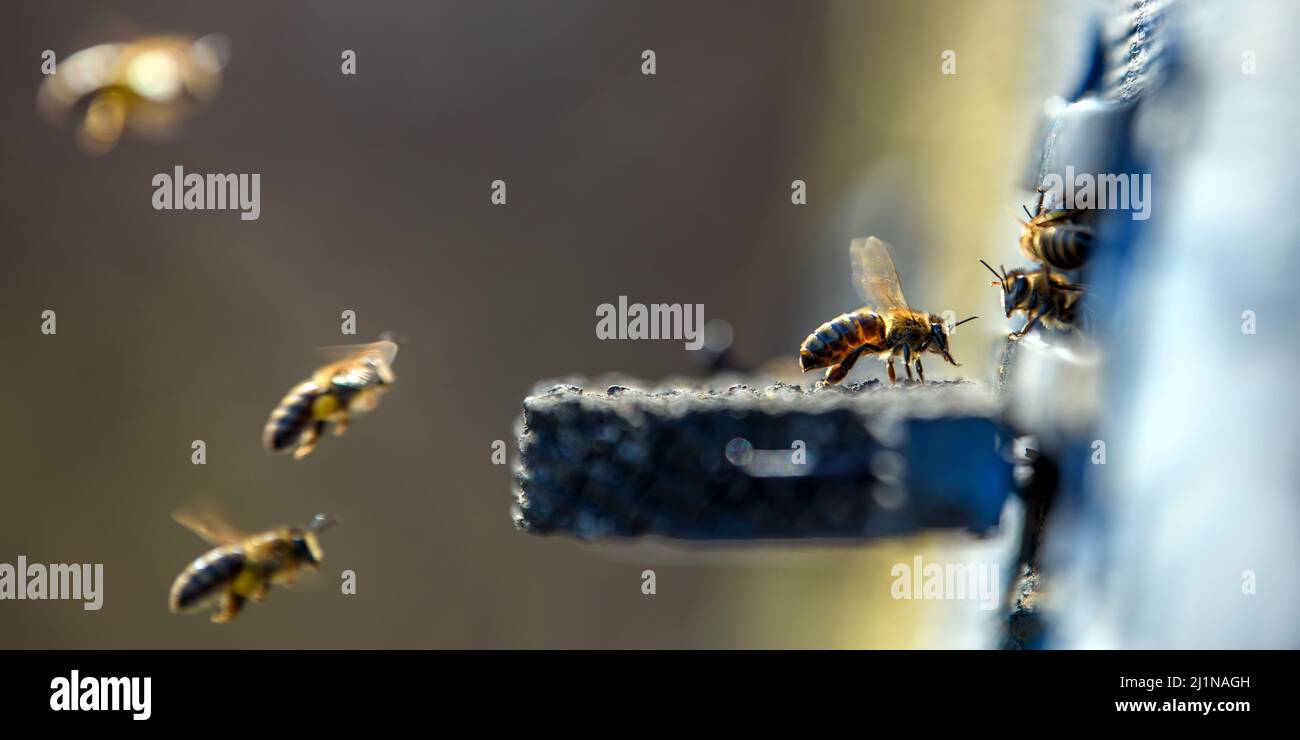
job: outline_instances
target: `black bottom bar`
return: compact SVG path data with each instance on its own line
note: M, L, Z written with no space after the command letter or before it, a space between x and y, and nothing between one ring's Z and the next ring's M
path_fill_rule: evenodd
M1042 720L1042 731L1078 720L1130 723L1139 719L1243 722L1283 717L1291 705L1290 653L1260 652L964 652L612 652L224 651L134 652L8 651L0 678L0 710L7 721L30 718L40 729L85 723L228 729L329 726L348 720L419 722L422 727L453 728L449 721L467 721L469 728L507 725L527 731L565 732L601 716L598 726L612 730L664 723L681 728L724 718L734 729L757 720L815 732L836 721L866 731L879 718L985 728ZM91 687L86 678L149 677L148 709L54 711L50 704L69 704L72 672L77 671L79 705ZM112 682L98 688L121 692L128 682ZM133 696L143 699L142 681Z

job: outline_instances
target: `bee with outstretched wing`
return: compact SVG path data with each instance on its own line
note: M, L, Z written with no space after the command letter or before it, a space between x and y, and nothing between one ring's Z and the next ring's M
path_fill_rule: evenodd
M314 372L309 379L293 387L272 412L264 428L263 445L268 452L283 452L293 447L295 459L301 459L311 453L328 423L334 423L335 436L341 436L348 430L353 415L374 410L380 398L395 382L392 365L398 350L398 342L384 339L370 344L327 348L321 350L332 360Z
M334 523L334 519L318 513L306 527L282 527L246 536L214 511L179 511L173 515L176 521L197 534L214 547L191 563L176 579L170 592L169 605L172 612L187 611L217 600L220 604L220 610L212 616L212 622L226 623L238 614L248 598L259 603L266 599L272 584L291 585L304 567L318 568L323 555L318 538L319 533Z
M949 350L950 327L937 315L911 309L904 298L901 282L886 243L875 237L855 240L849 248L855 285L868 305L855 311L841 315L823 324L805 339L800 350L800 366L803 371L826 367L825 383L832 384L842 381L863 354L872 354L885 362L891 383L897 383L894 361L901 357L908 380L912 379L914 366L920 382L925 383L921 355L928 351L941 355L950 364L957 366ZM953 325L959 325L978 317L973 316Z

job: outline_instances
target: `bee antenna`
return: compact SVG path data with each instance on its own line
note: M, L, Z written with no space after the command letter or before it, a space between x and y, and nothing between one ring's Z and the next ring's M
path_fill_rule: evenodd
M980 318L977 316L972 316L954 324L953 325L954 328L975 319Z
M315 533L321 532L337 523L339 519L323 513L317 513L307 527L308 531Z
M999 277L1000 281L1005 278L1000 277L996 271L986 262L982 258L978 261L987 268L995 277Z
M1027 207L1023 204L1022 203L1022 207L1027 216L1032 220L1034 217L1033 215Z

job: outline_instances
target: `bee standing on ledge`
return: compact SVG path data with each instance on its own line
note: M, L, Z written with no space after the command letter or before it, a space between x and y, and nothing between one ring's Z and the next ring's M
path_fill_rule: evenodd
M311 378L293 387L272 413L264 429L263 442L266 450L275 453L282 452L295 445L294 459L301 459L312 452L327 423L334 422L336 436L341 436L347 431L353 414L369 411L377 406L380 397L395 381L392 365L398 349L397 342L385 339L375 343L324 349L326 353L340 358L316 371Z
M1045 275L1051 266L1061 270L1077 270L1085 264L1091 252L1093 237L1091 228L1077 222L1078 217L1086 211L1082 209L1063 209L1049 210L1045 206L1046 189L1041 186L1037 188L1038 196L1036 211L1032 213L1025 207L1029 221L1020 221L1023 227L1020 243L1021 252L1027 257L1043 265Z
M997 279L990 284L1001 287L1003 298L1003 306L1008 319L1014 312L1023 312L1027 317L1027 321L1019 331L1011 334L1012 338L1021 339L1039 322L1051 330L1079 330L1082 317L1080 301L1084 292L1083 286L1070 283L1061 275L1037 270L1030 272L1020 269L1014 269L1008 272L1003 267L1001 275L983 260L979 260Z
M897 383L894 360L901 356L908 379L912 379L913 359L920 382L925 383L921 357L926 350L941 355L950 365L959 366L949 352L949 328L940 316L909 308L904 298L899 278L887 244L874 237L852 241L850 252L855 284L868 306L839 316L821 326L804 340L800 350L800 366L803 371L828 366L824 381L830 385L842 381L863 353L874 355L886 363L890 383ZM957 326L979 317L973 316L953 325Z
M177 513L174 519L216 547L194 561L177 577L170 592L169 605L171 612L187 611L215 600L220 600L220 609L210 620L216 623L228 622L236 616L249 598L259 603L265 599L272 584L291 585L304 567L318 568L323 556L317 535L335 522L324 514L317 514L306 528L280 527L247 537L216 517Z

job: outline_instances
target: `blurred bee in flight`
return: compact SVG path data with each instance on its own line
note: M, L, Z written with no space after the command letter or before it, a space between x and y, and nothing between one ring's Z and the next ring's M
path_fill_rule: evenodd
M1081 329L1082 316L1080 300L1085 292L1082 286L1068 282L1064 276L1044 270L1027 271L1019 269L996 271L984 260L979 260L997 279L990 284L1001 287L1005 314L1009 318L1015 313L1024 313L1028 319L1019 331L1011 334L1014 339L1021 339L1039 322L1049 329L1060 331L1070 331Z
M398 343L388 338L368 344L322 349L326 354L337 359L320 368L307 380L293 387L273 411L264 429L263 443L266 450L274 453L283 452L294 446L294 459L301 459L312 452L327 423L333 422L335 435L342 436L348 429L353 415L373 410L378 404L380 396L396 381L392 367L398 348Z
M894 361L901 356L908 379L912 379L912 363L921 383L925 383L921 359L922 353L929 351L940 355L950 364L958 366L949 351L950 329L979 317L973 316L948 327L941 316L909 308L904 298L900 281L887 244L874 237L852 241L850 253L855 285L868 306L842 315L822 325L805 339L800 350L800 367L804 371L827 366L825 382L832 385L843 380L862 354L871 354L885 362L890 382L897 383Z
M172 612L188 611L211 602L219 602L220 610L210 618L215 623L228 622L236 616L249 598L259 603L265 599L272 584L291 585L304 568L318 569L323 556L318 537L319 533L333 524L335 520L318 513L306 527L282 527L249 536L240 532L215 515L177 512L174 519L216 547L191 563L175 580L170 593L169 606Z
M38 90L37 108L48 119L58 124L79 115L78 141L85 152L103 155L114 148L125 129L147 137L159 138L173 132L185 116L199 104L211 100L219 90L229 42L221 35L210 35L196 40L181 36L153 36L129 43L107 43L84 49L57 63L54 73L47 76Z

